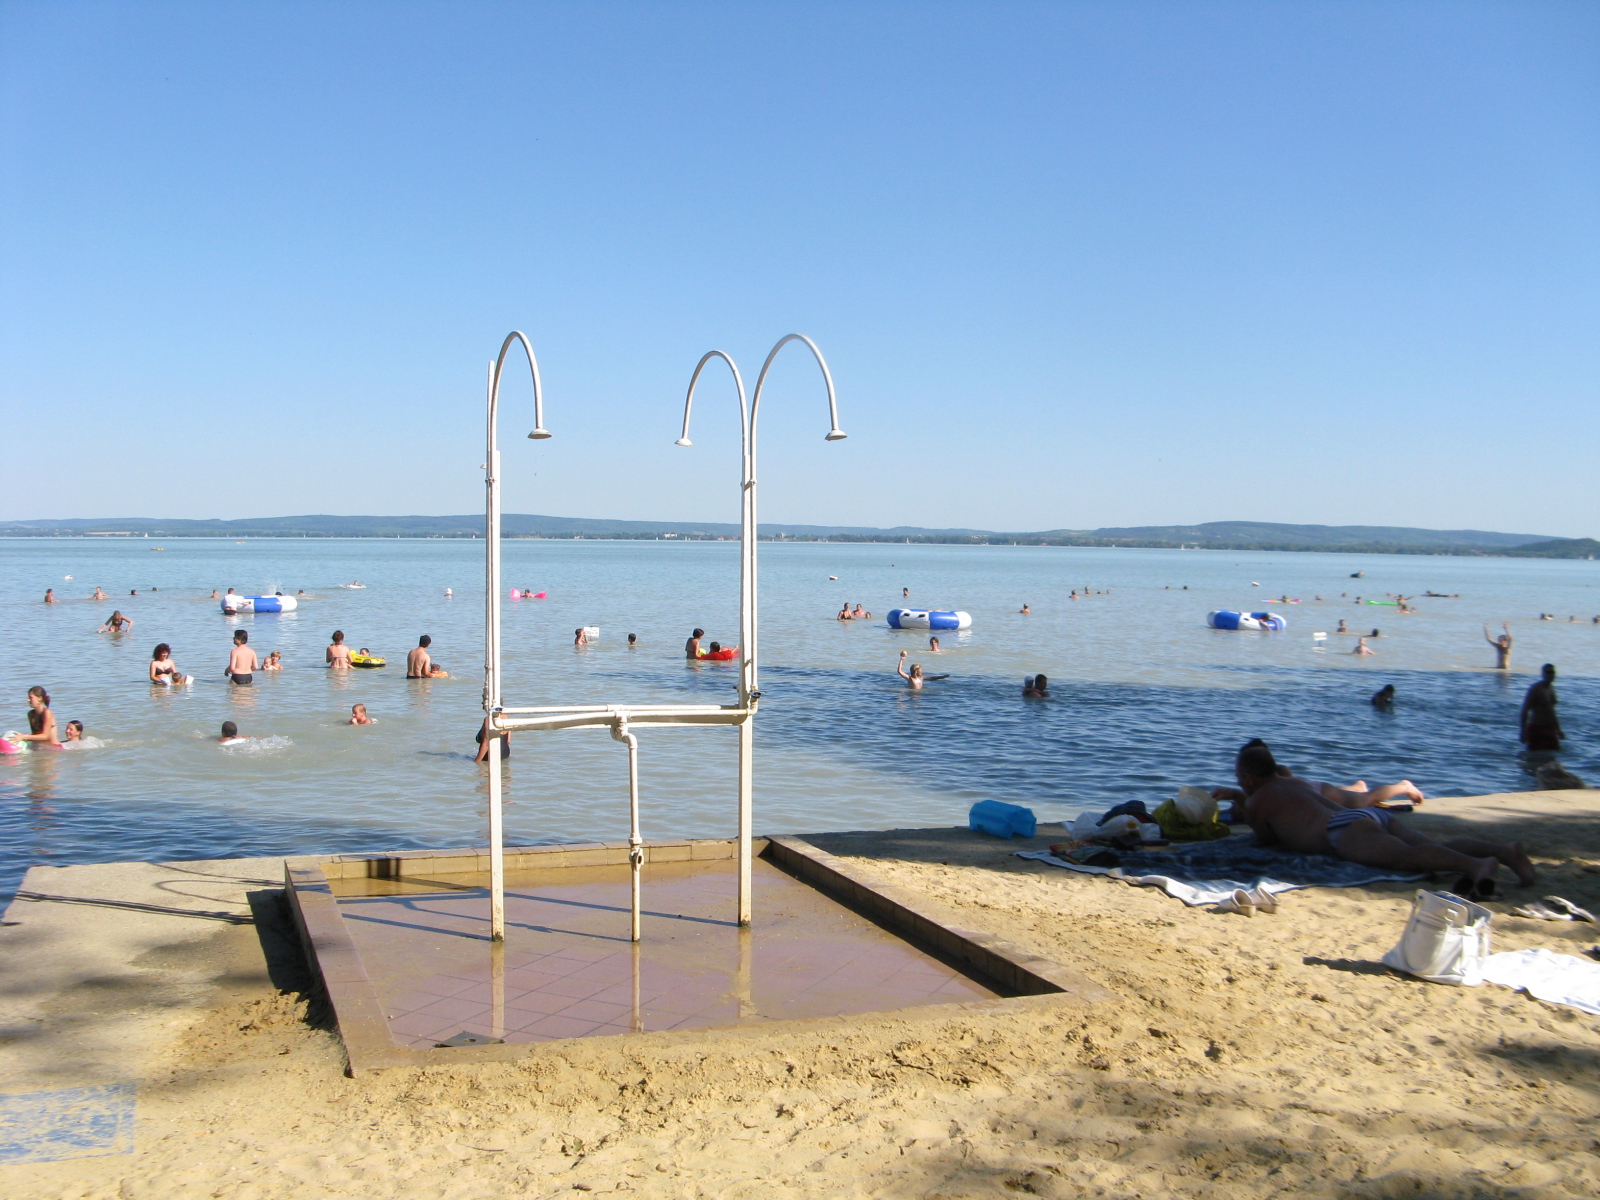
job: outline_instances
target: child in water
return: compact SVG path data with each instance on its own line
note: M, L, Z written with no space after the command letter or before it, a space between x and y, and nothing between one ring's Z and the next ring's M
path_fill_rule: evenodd
M239 731L235 722L231 721L222 722L218 744L226 746L240 743L247 740L239 735Z
M281 652L275 650L270 652L266 660L262 665L262 671L278 671L282 669Z
M358 703L353 706L351 716L347 724L352 725L367 725L377 723L369 716L365 705Z

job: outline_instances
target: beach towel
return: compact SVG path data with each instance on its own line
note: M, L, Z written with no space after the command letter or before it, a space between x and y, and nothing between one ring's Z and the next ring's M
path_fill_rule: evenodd
M1545 1001L1569 1006L1589 1014L1600 1016L1600 962L1591 962L1569 955L1558 954L1543 948L1493 954L1481 961L1481 976L1483 980L1518 990L1526 990L1530 995Z
M1274 894L1307 887L1353 887L1378 882L1405 882L1423 879L1423 874L1381 870L1352 863L1332 856L1299 854L1260 845L1251 833L1179 848L1170 852L1137 851L1124 854L1116 867L1099 867L1065 861L1046 851L1020 851L1017 856L1080 872L1104 875L1133 885L1157 887L1190 906L1216 904L1228 899L1236 889L1261 889Z

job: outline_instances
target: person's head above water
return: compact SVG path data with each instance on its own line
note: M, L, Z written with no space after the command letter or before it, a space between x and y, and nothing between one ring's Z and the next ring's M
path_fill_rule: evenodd
M79 720L72 720L67 723L66 729L67 731L67 740L72 741L81 741L85 735L84 724Z
M1278 777L1278 765L1270 749L1265 742L1258 738L1245 744L1238 753L1236 760L1236 778L1241 788L1248 794Z
M629 633L627 636L627 642L630 646L637 644L637 633Z
M692 638L699 638L704 636L704 630L700 628L695 628L692 633Z
M335 630L332 634L332 642L335 644L341 644L344 638L344 634L342 630Z
M163 642L156 645L153 651L152 657L153 661L158 661L170 655L171 651L168 643Z
M1048 686L1048 679L1045 674L1039 673L1034 678L1034 687L1036 691L1043 692L1047 690Z
M716 641L712 641L709 645L709 649L710 653L718 653L722 650L720 643Z
M1557 675L1557 670L1554 664L1546 663L1541 667L1541 675L1545 682L1553 682Z
M238 737L238 728L235 722L231 721L224 721L221 726L221 731L220 740L226 740Z
M237 629L234 634L234 643L242 645L248 642L248 631L244 629Z
M47 691L41 686L35 684L27 693L30 706L38 708L47 708L50 703L50 697Z
M418 647L426 648L431 645L431 636L424 634L419 638Z

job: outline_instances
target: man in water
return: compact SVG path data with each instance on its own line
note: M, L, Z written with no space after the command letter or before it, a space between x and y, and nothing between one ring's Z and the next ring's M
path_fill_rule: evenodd
M1305 854L1332 854L1349 861L1380 869L1422 872L1459 872L1464 878L1457 888L1474 891L1490 879L1498 863L1514 871L1522 885L1532 884L1536 871L1518 843L1501 844L1462 837L1442 844L1402 827L1397 816L1379 807L1346 808L1328 799L1310 780L1281 776L1271 750L1257 738L1242 748L1236 759L1236 778L1245 798L1243 815L1261 843Z
M417 647L410 651L407 658L406 677L411 680L430 677L431 657L428 648L431 644L431 636L424 634L419 639Z
M229 745L239 743L247 740L240 737L237 725L232 721L226 721L222 723L218 742L222 745Z
M244 686L252 684L254 671L260 666L256 653L248 646L248 631L239 628L234 635L234 644L230 652L229 664L224 672L234 685Z
M697 659L700 655L700 640L704 635L704 630L700 628L695 628L690 638L686 641L685 648L686 659Z
M1487 622L1483 627L1485 641L1496 649L1497 656L1496 670L1507 671L1511 669L1512 647L1513 639L1510 633L1508 623L1502 622L1503 633L1497 638L1491 637Z
M1556 669L1553 664L1545 663L1542 668L1541 679L1529 687L1519 715L1520 739L1530 751L1559 751L1564 733L1556 713L1558 699L1553 685L1556 677Z
M350 669L352 665L350 648L344 644L344 634L342 630L335 630L332 635L332 640L325 652L325 662L331 669L340 670Z
M44 598L43 603L48 604L54 604L58 602L54 596L53 588L47 588Z
M1367 636L1360 636L1357 645L1351 653L1360 656L1370 656L1376 653L1367 646Z

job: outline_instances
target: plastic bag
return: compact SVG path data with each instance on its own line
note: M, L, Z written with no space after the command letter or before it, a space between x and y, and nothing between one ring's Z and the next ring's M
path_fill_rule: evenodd
M1217 816L1218 804L1207 789L1185 785L1180 787L1174 802L1178 811L1184 819L1193 824L1207 824Z

